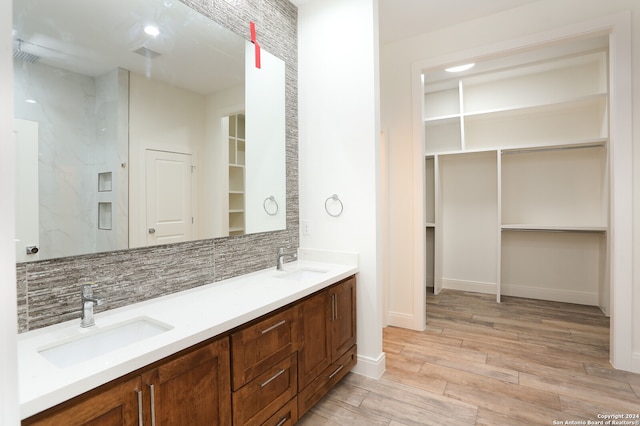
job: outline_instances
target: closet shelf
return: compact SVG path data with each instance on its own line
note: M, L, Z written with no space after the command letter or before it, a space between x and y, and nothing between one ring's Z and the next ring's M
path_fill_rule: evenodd
M607 93L599 93L575 98L560 100L548 103L540 103L527 105L525 104L484 110L464 112L461 116L471 119L477 117L489 115L499 115L504 116L538 112L538 111L546 113L556 110L582 108L598 104L606 104L607 97Z
M507 225L501 225L501 231L512 231L535 232L596 232L600 233L608 231L606 226L572 226L560 225L516 224L511 224Z
M500 150L502 154L508 154L529 153L545 151L602 147L607 147L609 140L605 137L601 138L596 138L581 140L548 143L530 144L515 147L513 146L498 146L482 148L453 150L433 152L431 151L425 152L425 158L433 158L434 156L453 155L472 153L494 152Z
M451 121L459 119L462 115L458 113L456 114L452 114L439 116L427 117L423 118L425 123L430 123L442 121L444 122L447 121Z
M503 148L502 150L502 154L511 154L528 153L549 151L573 149L596 148L602 148L607 146L608 142L608 138L597 138L587 140L568 142L558 144L554 143L550 144L540 144L527 146Z
M488 148L468 149L460 150L462 149L433 152L430 151L425 153L425 157L432 158L436 156L440 156L459 155L479 153L488 153L493 152L493 153L497 152L499 148L491 147L493 148Z

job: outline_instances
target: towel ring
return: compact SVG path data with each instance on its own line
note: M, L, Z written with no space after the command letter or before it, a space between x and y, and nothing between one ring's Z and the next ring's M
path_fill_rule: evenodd
M328 214L333 217L337 217L341 215L344 209L343 203L342 202L339 198L337 194L333 194L333 195L327 198L325 202L325 209ZM333 201L338 203L339 205L339 211L335 214L330 212L328 205L329 200L333 200Z
M263 203L263 207L266 213L271 216L275 216L278 212L279 208L279 206L273 195L266 198ZM271 210L268 209L267 204L268 201L271 201L271 204L275 205L275 209L272 208Z

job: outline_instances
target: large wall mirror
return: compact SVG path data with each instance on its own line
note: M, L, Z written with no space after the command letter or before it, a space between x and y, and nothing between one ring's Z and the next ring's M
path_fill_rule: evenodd
M19 262L46 259L184 241L286 229L285 136L285 63L262 49L258 65L254 45L176 0L15 0L14 7L14 101L17 162L16 255Z

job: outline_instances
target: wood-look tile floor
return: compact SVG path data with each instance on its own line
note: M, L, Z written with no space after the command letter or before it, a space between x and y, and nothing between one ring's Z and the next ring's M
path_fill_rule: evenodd
M427 302L427 330L419 332L393 327L384 329L384 347L387 371L379 381L351 373L298 422L302 426L317 425L510 425L599 424L587 422L607 421L601 415L640 415L640 375L614 370L609 363L609 319L596 307L509 297L504 297L501 304L495 303L495 296L446 290L437 295L429 294ZM631 418L626 420L633 424L640 424L640 418Z

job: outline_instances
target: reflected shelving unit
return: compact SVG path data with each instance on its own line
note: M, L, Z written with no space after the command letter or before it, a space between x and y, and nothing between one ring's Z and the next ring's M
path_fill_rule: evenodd
M229 116L228 134L229 152L229 210L228 214L229 228L229 236L245 234L245 126L245 118L244 114L236 114Z

